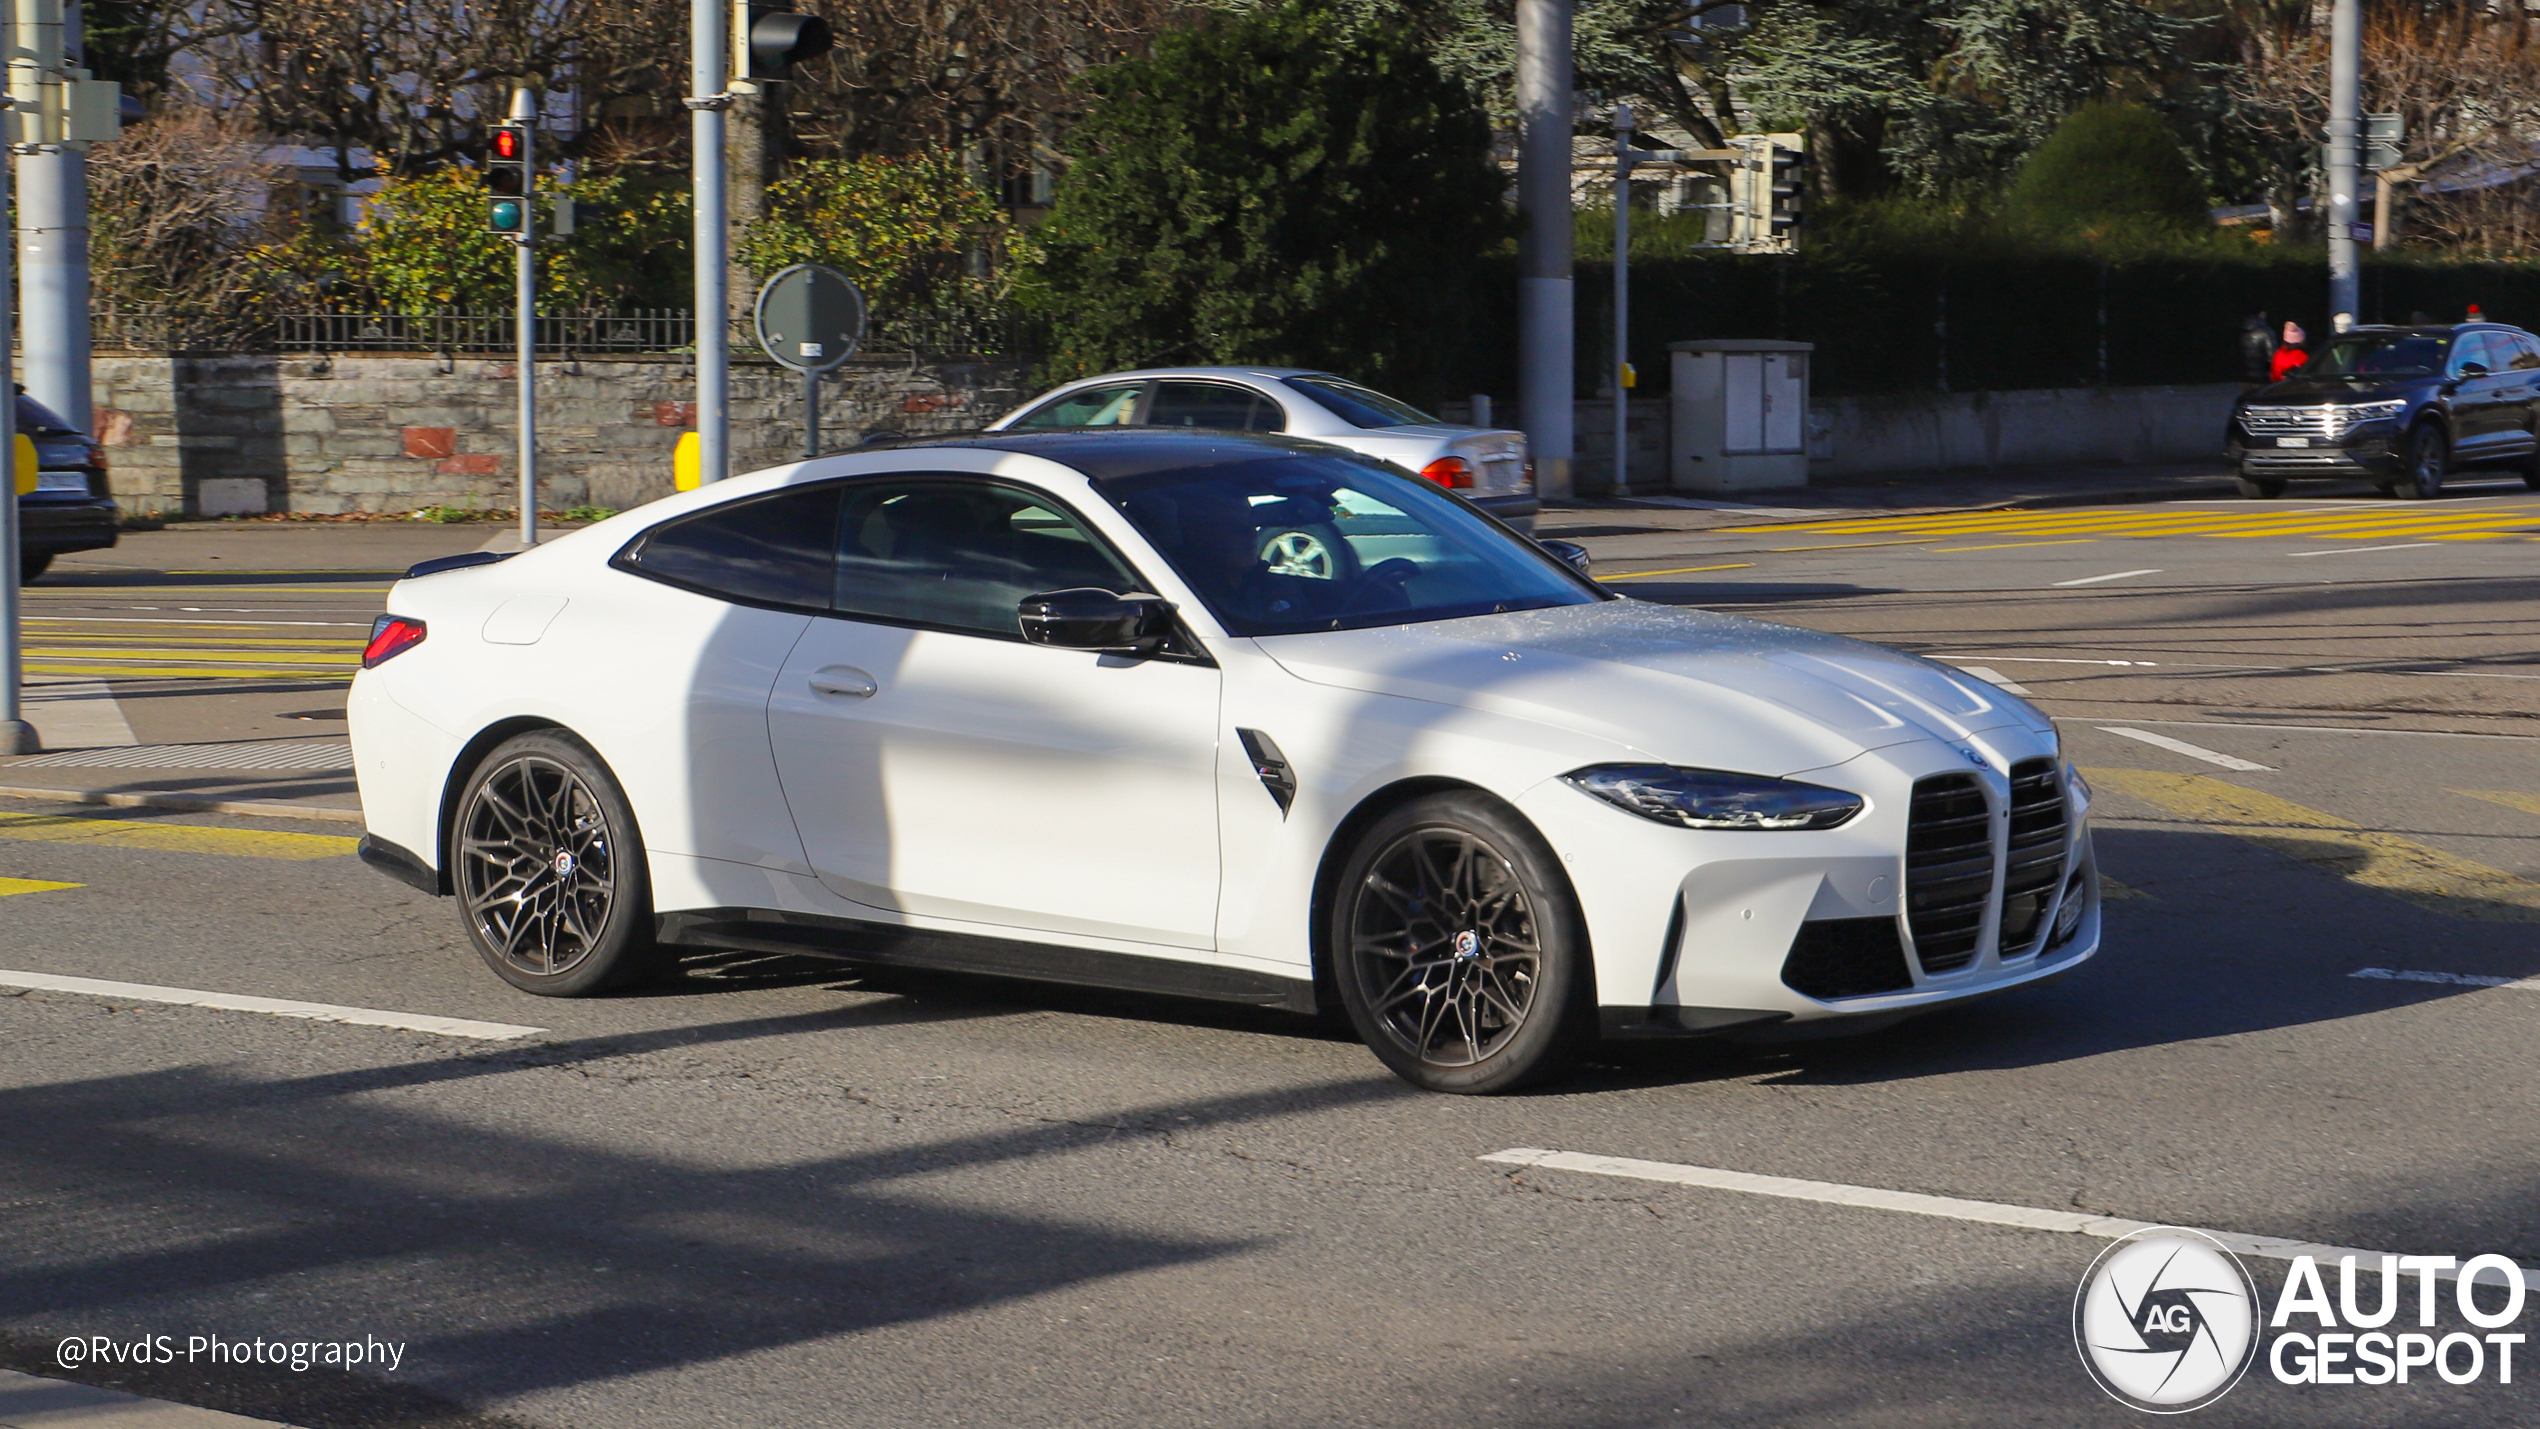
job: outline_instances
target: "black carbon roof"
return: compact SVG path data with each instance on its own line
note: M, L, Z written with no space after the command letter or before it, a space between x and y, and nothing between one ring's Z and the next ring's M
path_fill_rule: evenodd
M1358 462L1372 460L1330 445L1273 433L1171 428L1067 428L1020 432L1009 431L894 443L891 449L960 448L1018 452L1055 461L1096 480L1257 461L1268 457L1306 455Z

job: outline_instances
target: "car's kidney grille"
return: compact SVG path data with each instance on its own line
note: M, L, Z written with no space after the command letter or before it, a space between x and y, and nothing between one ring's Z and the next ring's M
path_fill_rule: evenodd
M1995 858L1991 832L1991 812L1979 781L1971 774L1949 774L1917 781L1911 801L1906 856L1906 910L1918 960L1927 974L1952 971L1967 965L1976 955L1995 880Z
M2335 440L2342 437L2353 427L2352 408L2334 405L2313 406L2249 407L2242 410L2241 425L2251 435L2299 435Z
M2010 772L2010 807L2001 927L1999 945L2005 958L2020 956L2038 940L2055 903L2055 892L2062 880L2067 831L2062 779L2054 759L2038 758L2015 763Z

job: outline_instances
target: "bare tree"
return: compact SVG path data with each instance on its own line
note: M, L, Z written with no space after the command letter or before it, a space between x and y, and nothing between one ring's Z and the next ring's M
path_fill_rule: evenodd
M277 286L272 248L287 237L292 218L273 203L284 174L251 124L198 109L180 109L127 128L117 140L94 148L89 155L92 276L103 306L142 326L150 344L206 337L254 326ZM173 320L177 333L159 331Z

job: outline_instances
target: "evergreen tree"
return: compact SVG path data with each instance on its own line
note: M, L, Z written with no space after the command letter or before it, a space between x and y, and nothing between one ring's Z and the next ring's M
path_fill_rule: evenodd
M2025 162L2007 196L2007 209L2014 218L2059 235L2204 228L2208 223L2208 198L2179 143L2159 116L2131 105L2095 104L2076 109Z
M1160 37L1149 57L1117 63L1090 78L1097 100L1070 143L1078 157L1060 186L1051 220L1035 235L1047 245L1043 300L1052 314L1055 376L1167 363L1253 363L1317 367L1431 396L1465 341L1473 261L1512 231L1486 118L1469 88L1443 77L1414 37L1352 20L1318 0L1290 0L1273 8L1216 16Z

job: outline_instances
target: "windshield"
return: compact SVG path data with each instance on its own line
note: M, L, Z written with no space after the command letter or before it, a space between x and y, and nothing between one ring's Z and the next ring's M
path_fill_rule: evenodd
M1362 628L1595 602L1608 597L1552 557L1435 487L1369 459L1301 454L1098 481L1095 486L1159 550L1231 633L1258 636Z
M1401 401L1355 383L1328 376L1288 377L1287 382L1319 405L1357 427L1370 429L1410 425L1436 424L1438 419Z
M2431 376L2441 371L2451 339L2436 335L2383 333L2344 336L2330 342L2298 369L2298 375L2307 378L2359 375L2404 376Z

